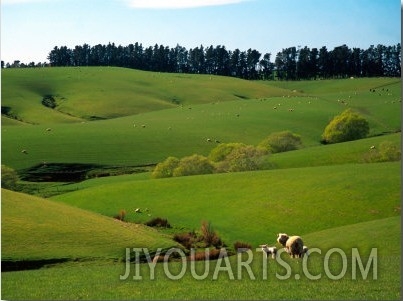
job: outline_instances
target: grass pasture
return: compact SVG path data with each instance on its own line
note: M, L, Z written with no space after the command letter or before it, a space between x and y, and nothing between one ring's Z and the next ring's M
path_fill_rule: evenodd
M255 245L275 242L276 233L291 232L298 228L299 233L303 234L357 222L398 215L400 214L400 162L392 163L342 165L307 168L298 168L266 171L211 175L117 183L90 188L60 195L51 199L109 216L113 216L121 209L126 209L128 221L143 222L151 218L146 214L134 213L135 208L147 208L152 216L166 218L171 224L188 229L198 229L202 220L210 221L226 242L231 245L237 240L246 241ZM312 220L316 222L300 223ZM313 212L306 207L314 208ZM370 185L376 182L380 185Z
M2 70L2 106L10 107L22 120L42 124L35 126L14 126L20 122L2 116L3 120L8 120L2 126L2 143L8 147L2 149L2 163L19 170L43 163L84 163L131 166L157 163L169 156L181 157L195 153L206 155L216 144L205 142L208 138L225 142L241 142L255 145L273 132L289 130L301 135L305 147L318 145L324 128L333 117L348 107L359 110L370 123L371 136L400 131L400 86L396 79L365 79L330 81L319 81L279 84L275 82L250 82L230 78L188 75L160 74L117 68L46 68L40 69ZM104 118L115 118L88 122L78 113L68 113L67 120L51 117L64 115L41 105L41 96L49 92L55 94L73 93L77 95L67 97L66 103L72 102L71 108ZM177 95L186 100L177 105L167 101L160 107L153 107L153 101L159 97L158 93L165 95ZM94 93L98 89L104 89L103 97L87 98L93 107L80 106L85 93ZM368 90L380 86L388 87L389 91L379 95ZM164 88L165 82L175 81L179 86L176 91ZM133 97L133 99L121 102L114 99L112 95L116 98ZM119 108L123 112L108 115L113 108ZM321 83L331 91L326 95ZM340 99L348 101L347 105L340 103ZM147 110L138 109L137 105L144 106ZM22 154L21 150L27 150L29 154ZM285 85L280 88L272 85ZM140 87L147 87L147 92ZM30 93L37 95L34 99Z
M377 149L385 141L401 145L401 80L392 78L374 78L285 82L248 81L218 76L155 73L112 67L82 67L78 68L42 68L2 70L2 163L13 168L22 176L29 168L40 166L43 170L63 173L62 167L92 165L106 173L100 177L82 181L44 182L19 182L30 195L2 189L2 263L41 262L35 270L2 271L1 299L37 300L41 299L160 300L184 299L189 300L342 300L401 300L401 162L365 163L363 159L373 145ZM151 179L149 169L169 156L207 155L220 142L240 142L256 145L271 133L286 130L302 135L303 149L270 155L265 158L263 170L159 179ZM155 265L155 279L150 279L148 264L131 264L132 272L127 280L119 280L125 269L124 248L143 247L152 251L178 245L172 239L173 233L198 230L202 221L209 221L230 249L235 241L250 243L253 249L249 272L241 266L242 279L238 279L238 262L248 260L248 254L235 255L224 260L194 263L199 275L209 266L209 273L204 280L194 279L189 261L180 280L168 279L166 269L177 276L184 265L178 261ZM331 145L320 145L321 134L328 122L347 108L353 108L370 122L370 136L365 139ZM321 250L310 255L305 267L302 259L292 259L282 254L283 265L270 259L266 262L255 248L262 244L276 245L276 233L300 234L307 246ZM365 266L372 250L377 247L377 262L364 278L361 272L354 280L352 250L356 247ZM156 230L141 224L155 217L166 218L174 228ZM45 95L53 95L57 105L55 110L40 104ZM106 177L107 168L118 173L120 169L143 172ZM337 253L327 258L325 253L336 247L347 255L345 263ZM113 219L122 209L126 211L126 223ZM345 269L347 273L338 279L328 277L329 272L336 276ZM267 280L262 277L263 263L267 263ZM142 280L131 279L138 267ZM313 280L305 272L306 268L319 279ZM226 264L231 267L235 279L231 279ZM219 261L221 265L216 278L214 274ZM257 279L250 279L250 271Z
M150 72L122 68L106 67L79 67L77 68L54 68L14 69L2 70L2 106L10 107L13 113L21 120L28 123L42 124L111 118L126 116L185 105L209 103L239 99L251 99L263 97L286 95L287 91L279 88L271 87L248 81L217 76L173 74ZM47 95L54 96L58 105L55 111L41 105L42 98Z
M152 229L140 225L128 224L91 212L43 199L2 189L2 261L16 261L65 260L121 260L124 256L125 248L129 245L153 248L159 247L168 248L176 245L171 239L165 238Z
M109 264L105 263L72 265L64 264L57 267L32 271L21 271L2 274L2 297L8 299L90 299L127 300L132 299L151 300L205 300L209 299L232 300L349 300L400 300L400 294L400 226L400 217L391 217L370 222L353 224L348 226L308 234L305 236L319 245L340 246L340 236L345 243L343 247L347 255L345 278L334 280L328 277L325 266L332 275L339 275L342 271L343 264L340 257L334 256L325 264L325 254L312 253L309 258L307 268L303 268L301 260L294 261L284 256L285 265L280 265L269 259L264 269L262 253L253 253L253 259L249 265L254 278L253 280L244 267L240 274L243 279L238 278L238 260L246 262L248 258L231 257L228 265L224 262L220 263L221 268L230 267L230 271L224 269L219 271L215 280L213 279L217 261L207 263L209 271L204 281L193 278L189 261L182 278L178 280L169 279L162 263L156 265L154 279L150 281L150 270L146 264L140 266L140 274L143 280L132 280L135 274L133 266L129 278L121 281L119 277L124 274L124 263ZM362 263L366 267L369 262L368 255L368 248L378 248L377 279L373 279L374 264L368 266L368 273L365 279L363 273L357 268L356 279L352 279L352 260L348 252L353 246L358 249ZM183 264L174 262L169 264L169 272L175 276L182 272ZM199 276L206 270L205 262L196 262L195 270ZM290 269L290 276L282 280L275 275L286 276L285 264ZM309 274L320 277L316 280L309 280ZM234 276L234 280L229 279L231 271ZM262 278L265 273L268 279ZM369 230L372 236L367 236Z

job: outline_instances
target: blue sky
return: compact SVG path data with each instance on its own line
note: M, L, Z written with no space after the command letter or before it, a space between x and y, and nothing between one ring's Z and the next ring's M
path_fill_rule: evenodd
M290 46L326 47L330 50L345 43L349 48L358 47L366 49L373 44L395 45L401 41L401 2L397 0L1 0L1 60L11 63L17 59L25 63L47 61L47 55L54 46L67 46L71 48L86 43L90 45L113 43L123 45L138 42L147 47L157 44L174 47L178 44L189 49L199 46L224 45L228 50L253 48L263 53L272 53L272 62L277 52Z

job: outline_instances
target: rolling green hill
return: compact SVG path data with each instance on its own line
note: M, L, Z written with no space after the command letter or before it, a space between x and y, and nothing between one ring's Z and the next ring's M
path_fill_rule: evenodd
M157 163L169 156L180 157L197 153L207 155L216 143L208 143L206 139L218 140L222 142L241 142L249 144L256 144L271 133L278 131L289 130L301 135L304 147L317 146L324 128L332 118L347 107L343 104L339 103L335 97L329 99L323 96L316 97L312 96L274 97L259 99L242 99L172 108L107 120L71 124L59 123L50 125L20 126L2 126L2 141L7 147L2 149L2 157L5 164L17 169L27 168L44 162L51 163L85 163L111 165L140 165ZM352 107L361 112L370 122L370 136L396 132L400 127L400 102L392 100L397 96L373 96L371 92L364 90L360 96L355 96ZM390 80L394 89L401 89ZM266 86L256 82L256 86ZM20 152L25 149L29 154ZM225 79L230 82L235 79ZM366 111L363 106L370 108Z
M287 91L277 88L239 79L215 76L174 74L148 72L130 69L109 67L81 67L79 68L54 68L12 69L2 70L2 107L11 110L8 114L28 123L41 124L113 118L187 105L218 102L239 99L247 99L286 95ZM56 109L51 109L41 104L43 97L52 95L57 105ZM11 124L6 120L2 117L3 124Z
M128 219L135 222L141 222L149 219L148 214L138 214L133 211L137 208L148 208L151 215L166 218L171 224L190 229L198 229L202 220L211 221L218 231L229 244L237 240L244 240L254 244L275 242L276 234L282 232L303 234L358 222L393 216L400 214L400 162L394 163L358 164L286 169L277 170L196 176L154 180L141 180L107 184L60 195L52 199L110 216L124 208L128 213Z
M60 259L69 260L123 259L126 247L168 248L177 245L173 241L150 228L144 226L124 223L98 214L51 201L3 189L1 193L2 213L2 235L1 239L2 249L2 261L20 261Z
M2 189L2 262L40 261L58 263L47 268L2 273L2 298L9 299L274 299L400 299L400 268L401 162L391 162L364 164L364 158L373 145L376 149L385 141L401 145L401 80L392 78L374 78L285 82L255 82L216 76L155 73L119 68L84 67L80 68L2 69L2 163L15 169L22 175L41 170L45 173L74 174L97 168L106 174L107 168L148 168L170 156L206 155L221 142L240 142L256 145L271 133L288 130L302 136L303 148L297 151L267 155L264 167L268 170L159 179L151 179L149 173L97 178L80 182L66 178L63 182L23 183L26 190L53 197L46 199ZM176 245L170 237L174 233L200 229L201 221L209 221L230 249L235 241L248 242L254 248L263 243L275 245L276 233L300 234L310 248L319 247L323 253L309 258L312 275L324 274L324 251L337 246L349 254L354 246L367 257L371 248L379 248L379 279L351 280L351 274L338 281L323 279L316 281L294 277L294 273L301 275L301 261L287 258L293 270L292 278L284 282L274 278L275 273L285 270L269 262L269 280L230 280L225 276L213 281L197 281L188 274L177 282L166 278L162 264L156 267L157 281L119 281L124 265L124 249L128 247L167 248ZM369 138L333 145L320 145L320 138L327 122L347 108L351 108L364 116L370 123ZM155 217L167 218L173 229L157 231L141 224ZM257 274L261 272L262 254L255 254L251 269ZM125 209L127 224L111 218ZM329 263L334 272L340 271L340 264L334 256ZM181 266L179 262L169 262L169 269L179 274ZM236 264L238 256L232 256L229 263ZM144 273L149 265L143 264L139 267ZM216 262L210 260L211 274ZM45 96L47 104L52 109L41 104Z

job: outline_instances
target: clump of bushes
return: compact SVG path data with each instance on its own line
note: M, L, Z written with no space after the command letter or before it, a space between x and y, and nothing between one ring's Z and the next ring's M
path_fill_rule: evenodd
M41 103L45 106L52 109L56 108L57 104L56 105L56 101L52 95L45 95L43 98Z
M173 171L173 176L177 177L178 176L200 175L201 174L210 174L214 172L214 167L209 160L205 157L201 155L193 154L195 155L185 157L181 159L177 167Z
M197 248L204 248L211 247L220 248L224 246L223 242L213 228L210 222L203 221L200 229L199 234L195 231L176 234L172 237L175 241L183 245L186 249Z
M212 150L211 156L213 160L216 160L215 167L216 165L216 172L222 173L223 172L232 172L247 171L258 170L260 166L263 157L268 154L267 150L261 147L256 147L251 145L247 145L240 143L230 143L228 144L224 144Z
M126 216L126 211L122 209L123 210L120 210L118 214L113 217L116 219L122 221L124 221Z
M176 234L174 235L173 240L179 243L185 247L185 248L190 249L195 246L195 245L199 240L195 232L194 231L192 232L188 232Z
M356 140L364 138L368 135L369 131L369 124L365 118L354 112L350 109L347 109L339 115L334 117L326 127L323 133L321 142L324 144L336 143Z
M145 222L145 225L151 227L172 228L171 227L171 226L167 219L162 218L158 217L154 218L149 221Z
M264 156L268 154L267 150L261 147L257 147L240 143L222 143L212 150L208 157L202 156L196 154L179 159L175 157L169 157L164 161L158 164L157 165L151 174L152 178L161 178L206 174L229 172L246 171L250 171L259 169Z
M155 178L161 178L172 177L174 171L178 166L180 162L179 158L174 157L170 156L172 157L168 157L164 162L158 163L152 173L152 177Z
M383 141L378 147L374 147L370 149L367 153L364 154L363 159L364 162L367 163L386 162L391 161L397 161L401 160L401 152L400 148L391 142L389 141Z
M201 227L201 234L206 247L208 247L213 246L217 248L223 246L222 240L221 239L214 230L210 222L204 221L203 220Z
M302 145L301 136L293 133L290 131L283 131L281 132L276 132L269 135L269 136L259 143L259 146L266 149L272 153L276 153L290 151L299 149Z
M214 167L209 160L205 157L200 155L194 154L195 155L185 157L181 159L174 157L169 157L164 161L158 164L152 173L152 178L162 178L171 177L186 176L202 174L210 174L214 172Z

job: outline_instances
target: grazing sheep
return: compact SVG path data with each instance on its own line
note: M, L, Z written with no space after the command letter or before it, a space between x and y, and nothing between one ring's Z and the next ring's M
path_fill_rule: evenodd
M27 150L23 149L22 151L21 149L21 153L26 154L28 154Z
M261 246L263 252L265 253L266 257L267 258L269 254L271 254L273 259L276 257L277 252L277 248L275 247L269 247L265 244L266 245L260 245L260 248Z
M211 142L211 139L209 138L208 137L206 141L208 142Z
M51 128L47 128L46 131L51 131L52 129Z
M287 234L283 233L279 233L277 239L278 243L280 243L286 249L287 253L289 253L291 257L300 257L303 252L303 242L300 236L288 236Z
M371 150L376 148L375 145L372 145L370 148Z
M135 209L136 214L137 213L141 213L141 209L140 208L136 208L138 209Z

